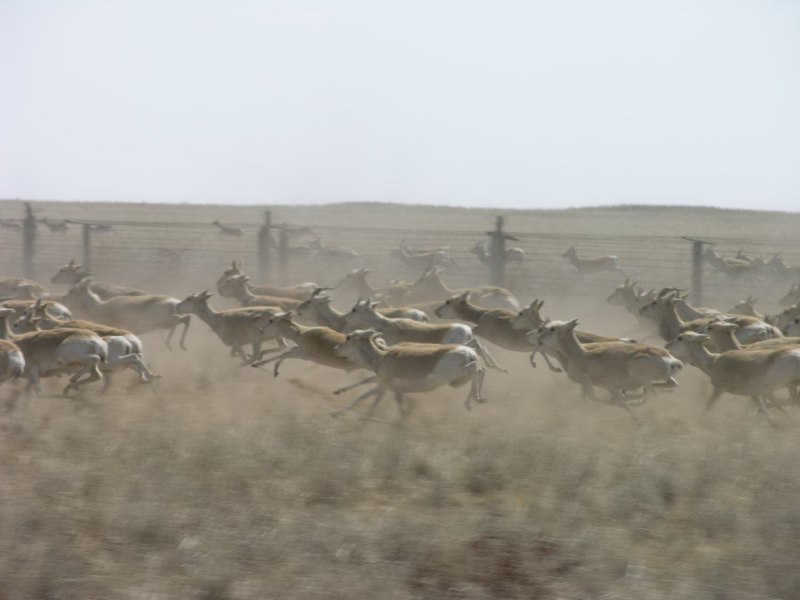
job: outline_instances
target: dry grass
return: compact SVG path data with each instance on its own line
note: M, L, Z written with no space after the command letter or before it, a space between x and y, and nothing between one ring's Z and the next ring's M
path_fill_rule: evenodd
M553 374L523 370L524 360L511 359L516 377L496 376L488 383L493 403L464 412L461 389L418 398L409 420L397 426L394 405L381 406L381 422L361 421L355 413L334 421L326 413L341 401L313 391L334 386L326 369L288 362L281 380L227 363L205 368L216 347L209 339L197 356L175 356L176 370L157 391L119 392L85 406L54 398L35 400L0 417L0 576L3 599L66 598L674 598L794 598L800 591L794 567L800 557L800 455L795 428L772 430L751 413L746 401L733 399L698 425L699 399L688 393L665 395L641 410L642 429L617 408L584 403ZM312 388L300 389L290 381L301 375ZM685 387L692 390L700 379L689 377Z

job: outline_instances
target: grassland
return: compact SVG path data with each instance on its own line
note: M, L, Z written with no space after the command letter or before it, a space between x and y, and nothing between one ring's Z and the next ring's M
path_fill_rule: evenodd
M527 357L494 350L512 374L487 376L488 404L463 410L463 388L418 396L408 420L399 425L395 407L387 400L374 421L362 421L358 410L334 420L327 413L345 401L329 392L352 377L305 363L286 363L278 380L266 371L241 368L200 323L189 331L190 352L167 352L158 333L145 336L149 360L164 377L153 391L122 382L105 398L89 392L78 402L48 395L0 412L0 599L62 599L459 598L763 600L800 598L800 447L797 428L785 421L773 430L741 398L727 397L704 419L700 408L708 390L703 378L687 367L677 393L664 394L639 409L641 428L616 407L584 402L562 376L528 366ZM623 209L511 215L518 228L547 226L550 231L657 231L667 222L694 235L790 238L798 216L704 210L689 216L675 209ZM593 326L608 332L629 332L635 322L602 302L601 294L579 297L547 296L549 311L557 318L568 304ZM113 219L195 220L203 224L220 215L211 207L140 207L104 206ZM481 229L494 211L423 210L426 227ZM280 208L292 222L354 222L341 208ZM403 209L375 206L359 212L366 228L382 217L409 229L416 218ZM227 222L261 219L257 209L231 209ZM84 214L85 206L59 204L61 214ZM218 276L209 266L207 286Z

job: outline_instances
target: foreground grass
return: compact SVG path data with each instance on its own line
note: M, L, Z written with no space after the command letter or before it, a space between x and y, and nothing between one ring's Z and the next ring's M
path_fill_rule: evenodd
M494 403L467 414L452 392L436 398L436 405L419 403L407 426L326 417L327 402L283 382L268 395L242 382L234 395L201 381L188 393L176 385L157 396L122 394L79 412L61 401L46 399L0 417L0 597L5 599L66 598L544 598L796 598L800 593L800 504L800 450L793 429L771 430L739 410L720 410L711 429L691 425L693 415L662 412L646 408L644 428L636 429L621 411L541 394L534 402L508 390Z

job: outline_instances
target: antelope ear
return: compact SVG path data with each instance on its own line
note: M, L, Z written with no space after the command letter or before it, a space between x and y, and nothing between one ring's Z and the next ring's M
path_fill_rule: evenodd
M567 330L571 330L575 328L578 324L578 319L576 318L571 320L564 325Z
M75 259L73 258L74 259L70 259L68 266L71 267L75 266Z
M246 282L250 281L250 277L248 275L244 274L241 276L241 280L244 282Z
M457 298L460 301L467 301L469 296L470 292L467 290L458 295Z
M370 299L369 302L370 309L371 308L375 308L379 305L379 301Z

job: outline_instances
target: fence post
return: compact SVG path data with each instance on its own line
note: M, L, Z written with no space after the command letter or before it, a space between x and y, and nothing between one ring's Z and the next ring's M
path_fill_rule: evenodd
M279 231L279 261L281 284L286 285L288 281L288 259L289 253L288 249L289 241L288 239L289 235L287 224L284 222Z
M27 213L23 223L23 268L24 276L29 279L35 279L36 275L35 264L35 241L37 230L37 224L30 203L26 203L25 207Z
M268 283L270 280L270 269L271 247L270 233L271 227L271 211L267 210L265 213L265 219L263 224L259 231L258 238L258 249L259 273L261 281Z
M715 244L700 239L682 236L682 238L692 242L692 302L696 305L702 305L703 301L702 278L703 256L703 244L712 246Z
M491 282L493 286L506 287L506 250L505 246L506 240L518 240L518 238L503 232L504 220L503 216L497 216L495 223L495 231L485 233L491 238L489 263L491 274Z
M491 254L490 258L491 270L491 280L493 286L505 287L505 238L503 234L504 217L497 215L495 225L495 230L492 235L491 244Z
M82 226L82 239L83 247L82 266L85 271L92 271L92 257L91 234L91 225L85 222Z

